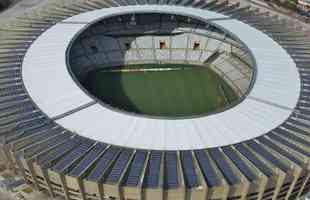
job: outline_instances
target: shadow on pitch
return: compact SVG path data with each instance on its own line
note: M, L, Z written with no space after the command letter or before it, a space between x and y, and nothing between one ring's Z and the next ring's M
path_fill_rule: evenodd
M104 73L103 76L100 76L101 81L98 81L98 78L95 78L102 69L98 69L88 73L86 80L83 84L91 94L109 106L122 110L139 114L144 114L135 104L129 97L123 85L122 78L122 72Z

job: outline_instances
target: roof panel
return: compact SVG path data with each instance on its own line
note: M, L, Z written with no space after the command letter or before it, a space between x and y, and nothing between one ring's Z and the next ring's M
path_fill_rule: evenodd
M288 159L301 166L303 164L298 160L300 159L298 159L293 155L281 148L277 145L264 137L259 137L258 139L259 141L267 146L277 152L283 156L288 158Z
M117 183L119 182L122 175L126 169L126 167L128 163L133 152L134 151L127 149L129 150L125 149L124 148L115 163L111 169L111 170L107 176L104 181L108 183Z
M107 146L107 145L100 143L99 143L94 146L94 147L75 167L69 174L71 176L80 176L83 171L94 161L97 157Z
M197 174L196 173L194 164L193 160L192 153L191 151L182 151L180 154L180 158L181 160L184 177L186 185L189 188L197 187L199 185L198 180Z
M253 181L257 178L255 174L250 168L230 146L227 146L222 148L224 153L227 155L236 166L248 180L252 182Z
M71 151L77 144L78 146L79 140L78 138L74 138L68 140L56 148L54 149L43 157L42 157L38 163L40 165L45 168L48 167L50 167L53 161L59 159L67 153Z
M247 141L246 144L251 147L254 151L260 155L265 159L272 163L273 165L279 168L284 172L287 172L289 169L289 167L287 166L276 157L270 152L264 148L259 144L254 141Z
M92 141L87 140L83 140L79 145L79 146L74 149L68 154L59 160L51 169L60 173L65 172L63 171L71 165L72 165L74 161L75 161L85 154L94 142Z
M166 153L165 151L164 164L164 188L170 189L173 188L177 188L179 184L178 175L178 159L177 152L175 151L167 151Z
M197 159L207 184L210 187L212 187L220 185L220 179L216 174L215 170L211 164L210 158L207 156L205 151L203 150L196 150L195 153Z
M310 152L306 151L298 146L292 143L273 133L268 133L270 134L267 134L271 139L276 141L290 148L295 151L300 153L308 157L310 157Z
M239 183L240 180L239 179L233 171L230 166L230 165L227 160L226 161L223 155L218 148L211 148L213 149L208 149L208 151L211 157L215 162L217 166L223 174L225 178L230 185L234 185Z
M120 148L114 147L110 147L110 148L106 150L106 151L101 157L97 163L95 167L87 177L87 180L99 182L97 181L100 181L105 171L120 152Z
M151 151L149 158L148 164L146 169L145 176L143 182L143 187L150 188L155 188L159 186L160 168L161 168L162 152L160 151Z
M130 167L128 170L128 174L125 179L124 181L124 185L127 186L137 186L139 183L144 166L145 161L147 156L147 151L141 151L139 150L136 152Z
M273 174L272 170L265 164L260 160L250 151L242 144L237 144L233 146L247 159L258 169L268 177L271 177Z
M275 129L274 132L276 132L280 135L295 142L299 143L307 147L310 147L310 142L305 139L301 138L294 134L289 132L286 130L279 128ZM299 133L298 131L297 133Z

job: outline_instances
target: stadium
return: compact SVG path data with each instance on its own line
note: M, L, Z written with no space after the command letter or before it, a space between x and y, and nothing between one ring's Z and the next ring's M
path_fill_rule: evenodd
M24 179L36 189L52 196L61 196L68 200L97 200L114 199L137 200L198 200L241 199L254 200L297 199L310 191L310 103L309 37L294 23L255 9L226 1L161 0L91 0L59 3L52 2L43 8L32 10L0 30L0 117L1 155L7 162L8 167L23 175Z

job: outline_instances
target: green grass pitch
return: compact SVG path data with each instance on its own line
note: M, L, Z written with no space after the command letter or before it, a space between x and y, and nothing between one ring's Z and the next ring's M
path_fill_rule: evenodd
M92 94L106 103L118 108L131 112L139 113L156 116L175 117L183 117L204 114L218 110L237 100L237 96L228 84L220 78L217 74L207 67L179 64L144 64L142 65L133 65L117 68L103 68L92 71L88 75L85 84L88 89ZM116 69L120 69L124 71L112 71ZM147 71L136 71L138 70L145 69ZM160 67L163 71L158 70Z

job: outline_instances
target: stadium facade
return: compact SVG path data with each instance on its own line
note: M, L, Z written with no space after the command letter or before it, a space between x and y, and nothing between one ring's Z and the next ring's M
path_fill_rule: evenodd
M154 1L116 0L98 1L94 0L59 4L53 2L40 10L34 10L5 27L1 27L0 58L0 115L1 151L9 166L23 175L26 181L37 189L48 193L52 196L59 195L67 199L86 200L121 199L214 199L294 199L310 191L309 154L310 146L309 135L310 93L309 54L310 46L309 37L295 24L249 7L243 7L223 1ZM226 80L240 97L240 101L221 112L179 119L144 116L109 107L88 92L79 82L92 66L116 66L126 63L190 63L202 65L212 61L216 63L214 70ZM114 34L123 35L120 40Z

